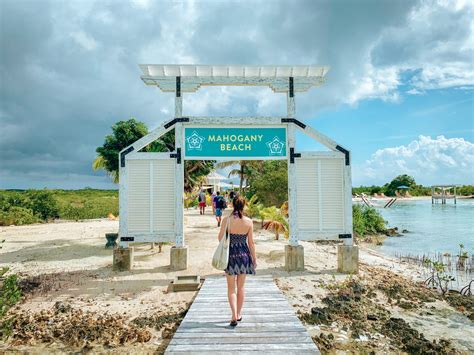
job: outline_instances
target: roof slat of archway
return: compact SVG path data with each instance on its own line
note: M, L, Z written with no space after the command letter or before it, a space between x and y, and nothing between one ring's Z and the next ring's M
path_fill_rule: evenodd
M170 65L142 64L140 67L143 73L141 77L145 84L150 85L155 85L165 92L174 92L176 89L176 77L181 77L181 92L193 92L197 90L202 86L223 85L269 86L275 92L288 92L288 78L293 76L294 86L294 91L299 92L308 91L310 88L319 86L323 84L329 67L325 66L303 65L267 65L263 66L251 65Z

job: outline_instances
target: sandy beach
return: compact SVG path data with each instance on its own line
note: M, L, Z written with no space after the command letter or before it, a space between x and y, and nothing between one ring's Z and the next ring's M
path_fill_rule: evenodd
M10 266L10 271L22 277L36 282L24 300L11 311L32 314L51 309L60 302L80 311L120 316L124 322L154 315L177 314L187 309L196 292L168 292L168 285L175 275L198 275L203 276L223 274L211 267L211 258L217 243L216 237L218 229L209 209L207 215L201 217L196 209L185 210L185 228L186 242L189 247L188 271L172 272L169 267L169 245L164 245L162 253L146 244L136 245L134 271L120 273L112 271L112 251L105 249L105 233L118 231L118 222L106 219L6 227L0 228L0 240L5 240L0 253L0 266ZM300 314L309 313L313 307L322 305L321 299L327 296L331 284L350 279L349 275L337 274L336 269L336 245L307 242L301 242L305 249L305 271L287 273L283 268L285 239L276 241L273 234L259 229L259 223L255 223L255 234L258 262L258 275L272 275L290 303ZM449 339L457 350L466 353L474 349L474 325L466 316L443 301L423 304L419 309L404 309L396 305L387 305L392 313L403 319L430 340ZM362 246L360 252L361 267L359 278L379 280L374 275L390 277L391 273L402 275L408 280L421 280L422 271L416 266L405 264ZM150 341L127 344L127 351L161 351L170 339L170 329L165 327L159 331L152 327ZM326 326L306 324L311 335L332 334L342 349L354 340L349 339L347 331L334 322ZM75 350L59 342L39 343L32 339L1 344L0 348L32 351L39 348ZM393 350L384 339L380 337L380 349ZM381 295L377 302L390 304ZM112 349L118 352L125 349L119 346ZM94 348L101 349L97 343Z

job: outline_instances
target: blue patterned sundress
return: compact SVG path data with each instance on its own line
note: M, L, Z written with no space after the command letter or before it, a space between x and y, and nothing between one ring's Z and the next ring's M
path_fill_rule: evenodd
M230 241L229 246L229 256L228 265L226 269L225 268L225 273L229 275L250 274L256 274L250 251L247 242L247 234L229 234Z

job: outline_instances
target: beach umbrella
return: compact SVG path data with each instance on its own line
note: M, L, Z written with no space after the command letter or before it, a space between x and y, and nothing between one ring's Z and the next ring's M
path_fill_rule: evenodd
M397 189L409 189L409 187L404 185L401 185L400 187L399 185Z

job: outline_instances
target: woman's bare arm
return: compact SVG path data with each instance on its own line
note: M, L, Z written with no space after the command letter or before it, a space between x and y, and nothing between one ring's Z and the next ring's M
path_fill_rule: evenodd
M218 235L218 239L220 242L223 236L224 236L227 223L227 218L229 217L223 217L221 224L221 226Z
M248 233L248 243L252 258L254 265L255 269L257 266L257 261L256 254L255 245L253 237L253 221L252 223Z

